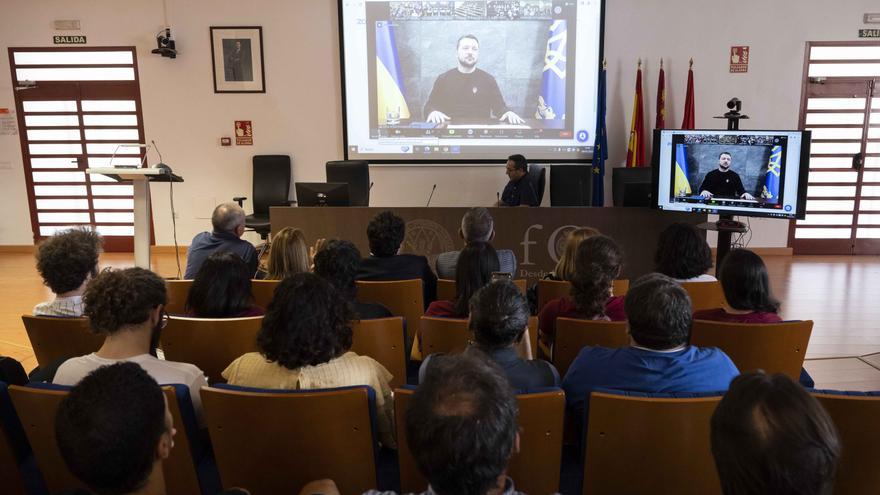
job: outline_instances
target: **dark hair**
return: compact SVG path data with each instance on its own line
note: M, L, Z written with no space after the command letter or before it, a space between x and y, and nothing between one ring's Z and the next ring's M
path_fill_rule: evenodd
M585 239L578 245L575 262L575 274L571 281L571 296L579 312L588 318L604 315L606 305L611 296L613 280L619 275L623 256L619 245L610 237L603 235L597 235Z
M491 245L485 242L474 242L467 244L458 256L456 268L456 295L453 312L457 316L464 317L468 315L470 297L478 290L490 282L492 273L499 271L499 263L497 253Z
M719 153L718 158L722 157L721 156L726 154L732 158L732 154L730 152L726 151L721 151L723 152Z
M463 216L461 223L461 230L466 242L489 242L494 231L494 221L487 208L481 207L476 207L468 210Z
M167 299L165 281L154 273L142 268L134 267L120 270L108 268L99 273L88 285L83 296L84 308L84 316L89 318L92 329L98 333L112 334L124 327L143 323L149 319L151 311L160 305L166 304Z
M483 495L495 485L506 468L515 443L517 428L517 401L507 378L488 357L476 355L479 351L460 354L435 356L426 370L425 377L412 397L405 417L407 441L421 473L426 477L432 488L438 495Z
M226 318L238 316L253 306L253 300L251 280L252 273L245 262L237 254L227 251L215 251L202 264L195 276L185 304L185 310L196 317L207 318Z
M734 309L769 312L777 312L781 303L772 296L767 269L762 259L752 251L745 249L733 249L725 256L720 269L720 281L728 304Z
M514 165L515 169L520 170L524 172L528 172L528 163L526 159L523 155L519 154L509 155L508 160L512 161Z
M510 281L500 280L488 284L476 292L470 300L470 311L469 328L473 333L477 344L489 351L506 347L520 341L528 324L528 319L530 314L528 302L518 287Z
M95 231L84 228L60 232L40 243L36 252L36 266L45 284L56 294L60 294L72 291L80 287L89 275L96 276L98 260L102 245L102 239Z
M60 453L71 472L92 490L102 495L128 494L143 488L152 472L161 436L168 430L165 421L165 403L164 394L154 379L135 362L122 362L98 368L80 381L61 402L56 413L55 432Z
M742 374L733 380L728 391L718 405L711 419L711 447L724 495L778 494L783 495L808 495L831 494L841 449L836 429L831 419L820 403L798 384L784 374L767 375L762 372Z
M460 42L464 39L472 39L477 42L478 46L479 45L479 41L475 35L471 34L466 34L458 38L456 45L456 50L460 46Z
M401 218L390 211L384 211L375 216L369 223L367 229L367 235L371 252L374 256L381 257L387 257L395 255L403 242L405 235L405 223Z
M703 235L691 223L676 222L670 225L661 232L655 253L654 259L656 271L672 278L683 280L694 278L704 274L712 265L712 255L711 250Z
M351 241L331 239L324 242L321 248L314 256L314 273L330 282L348 301L354 301L356 296L356 285L355 280L361 261L361 253Z
M348 322L354 317L349 301L344 300L329 282L312 273L300 273L284 279L275 290L273 299L269 304L257 337L257 347L267 359L289 369L295 369L305 366L325 363L349 350L352 344L352 330Z
M624 303L630 335L637 344L657 350L671 349L686 344L689 339L692 321L691 301L686 291L675 281L663 274L652 273L637 279L627 292Z

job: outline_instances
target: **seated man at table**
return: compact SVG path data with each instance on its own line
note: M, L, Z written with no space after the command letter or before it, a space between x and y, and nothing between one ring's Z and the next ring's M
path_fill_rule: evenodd
M422 279L424 303L425 307L436 298L437 277L431 269L425 256L410 254L399 254L405 237L405 222L391 211L385 211L380 213L370 221L367 231L370 249L370 256L362 260L357 276L357 280L374 281L385 281Z
M469 209L462 218L459 234L466 244L474 242L490 242L495 238L494 220L488 210L482 207L478 207ZM454 279L456 274L456 267L460 251L451 251L438 254L435 265L438 277L442 279ZM515 255L512 250L502 249L496 251L501 272L515 274L517 264Z
M43 279L43 283L50 288L55 295L54 300L41 303L34 307L33 314L39 316L78 317L83 315L82 295L88 282L97 275L99 255L101 251L102 239L96 232L88 229L72 229L57 233L39 244L36 255L37 269Z
M243 259L248 266L249 273L256 275L258 261L256 250L252 244L241 239L245 229L245 211L235 203L224 203L219 205L214 209L211 220L213 228L213 232L203 232L194 236L187 253L187 261L184 279L193 279L204 261L214 252L222 250L234 253Z
M526 158L520 154L516 154L509 157L506 164L506 174L509 180L502 193L498 206L539 206L538 195L536 188L528 174L528 164Z

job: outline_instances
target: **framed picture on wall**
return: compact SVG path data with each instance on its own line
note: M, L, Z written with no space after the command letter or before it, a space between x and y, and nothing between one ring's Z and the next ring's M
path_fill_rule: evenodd
M215 93L265 93L265 76L263 56L262 27L257 26L247 27L224 27L210 26L212 54L213 76Z

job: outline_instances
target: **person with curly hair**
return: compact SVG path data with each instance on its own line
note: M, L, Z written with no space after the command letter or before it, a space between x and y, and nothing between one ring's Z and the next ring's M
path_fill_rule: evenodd
M217 251L209 256L202 264L194 279L189 291L185 305L186 315L202 318L228 318L258 316L264 315L264 309L254 305L250 269L238 255L227 251Z
M463 249L458 257L456 271L456 297L452 300L440 300L432 302L425 313L426 316L436 317L467 318L469 313L469 305L472 295L491 281L493 272L499 272L498 257L493 247L487 242L471 242Z
M623 255L619 245L611 238L602 234L585 239L578 246L575 261L575 273L571 283L570 295L549 301L539 313L539 336L546 344L551 345L555 337L556 318L563 317L595 320L616 321L626 321L623 296L613 296L613 282L619 275L621 270Z
M303 232L299 229L291 227L285 227L273 235L266 270L257 272L257 279L274 280L281 280L288 276L298 273L308 272L310 268L309 249Z
M705 235L701 234L693 224L677 222L668 226L660 235L654 258L656 272L669 276L679 282L704 282L717 281L715 277L706 273L713 265L711 249L705 239Z
M739 323L775 323L783 321L778 314L780 303L772 294L766 266L760 256L747 249L733 249L725 257L721 266L720 276L722 287L728 307L701 310L694 313L694 319Z
M367 385L375 389L380 439L385 446L394 448L392 391L389 384L392 376L380 363L367 356L360 356L350 350L353 336L349 321L354 317L351 307L330 282L312 273L301 273L284 279L276 289L257 337L258 352L246 353L235 360L221 373L229 384L249 387L279 389L317 389L361 385Z
M44 284L49 287L56 296L54 300L37 304L32 311L35 316L80 317L83 313L83 305L82 296L89 281L97 275L99 257L102 246L102 239L95 231L85 228L60 231L37 246L36 259L37 269L43 279Z
M74 385L97 368L125 361L137 363L160 384L186 384L189 388L192 401L197 413L201 412L200 388L207 385L206 377L200 369L192 364L161 360L152 354L158 344L161 331L168 319L164 309L167 297L164 280L151 271L136 267L118 270L104 269L87 287L84 295L85 311L94 332L105 336L104 343L98 351L87 355L68 359L60 366L54 376L53 383L64 385Z
M361 254L357 247L350 241L331 239L323 242L314 257L314 273L331 283L345 300L352 304L356 319L371 319L391 317L392 313L382 304L357 301L356 297L357 291L355 279L361 260Z
M405 237L405 224L402 218L389 211L385 211L380 213L369 222L367 232L370 250L370 256L363 259L356 280L381 281L422 279L422 284L425 309L430 302L436 300L436 290L437 278L424 256L409 254L399 254Z

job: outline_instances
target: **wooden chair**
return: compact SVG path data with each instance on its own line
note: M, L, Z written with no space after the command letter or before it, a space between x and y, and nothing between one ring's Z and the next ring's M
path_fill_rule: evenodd
M590 399L588 429L586 437L586 461L583 477L583 494L641 494L672 493L683 495L699 495L722 494L710 447L710 418L721 397L687 398L664 398L634 397L598 392L592 392Z
M201 393L205 416L223 486L227 488L238 486L245 487L254 495L271 495L298 492L306 482L318 479L333 478L342 493L362 493L377 486L375 457L377 445L372 427L370 408L375 406L374 393L369 387L363 386L326 390L308 390L273 392L257 392L223 385L223 388L203 387Z
M390 382L392 389L406 384L406 357L404 349L405 339L403 324L403 317L395 317L376 319L367 319L352 322L353 336L353 342L351 350L360 355L365 355L374 359L384 366L393 376Z
M161 347L167 360L194 364L202 370L211 383L222 382L221 372L235 359L248 352L256 351L256 337L262 324L263 316L238 318L216 319L181 317L171 317L160 338Z
M422 316L420 320L420 329L419 340L421 347L421 356L426 357L431 354L460 352L467 347L472 338L467 319L445 318ZM537 317L530 317L526 333L523 340L517 348L518 355L524 359L533 359L537 344L532 348L532 342L536 342L537 331L530 331L537 328Z
M252 280L252 292L254 299L254 304L264 309L266 309L273 298L275 288L280 284L280 280Z
M437 284L437 300L454 300L457 293L455 280L447 279L438 279ZM515 279L511 281L520 289L523 294L525 294L527 289L527 279Z
M720 282L716 281L709 281L707 282L682 282L681 285L688 293L691 299L692 307L692 311L719 308L727 304Z
M573 361L584 346L600 346L613 348L629 346L630 340L627 330L627 322L587 320L559 317L556 321L556 329L555 342L553 346L553 363L559 372L560 376L564 376Z
M693 321L690 344L701 347L718 347L730 357L741 373L761 369L768 373L784 373L796 381L799 379L814 322L809 320L764 324L752 324L730 323L700 320Z
M165 309L168 314L173 315L182 315L186 314L185 305L193 280L166 280L167 302Z
M570 295L571 283L567 281L545 280L538 280L538 310L539 314L545 304L551 300ZM615 279L612 284L613 294L617 296L625 296L628 290L630 284L628 279Z
M32 453L21 424L8 393L8 387L4 382L0 382L0 478L4 494L13 495L27 495L22 468L26 458L32 457Z
M401 316L405 317L406 339L406 349L408 353L412 348L413 341L419 329L419 320L425 309L422 288L422 280L418 279L411 280L389 281L357 281L357 300L363 302L370 302L383 304L394 316Z
M563 432L563 421L565 401L564 392L559 389L545 392L518 395L520 438L520 452L512 456L508 465L508 474L515 481L517 490L525 493L546 494L559 492L559 487ZM400 473L401 493L420 493L428 486L428 482L419 471L406 440L405 421L405 413L414 392L412 388L395 390L395 420L398 442L398 458Z
M39 316L22 315L22 320L39 366L44 367L66 358L74 357L89 354L98 350L104 342L104 336L92 332L88 318L43 317Z
M880 428L876 419L880 416L880 395L870 394L847 395L821 392L813 393L831 417L836 426L843 447L834 487L834 493L840 495L861 494L880 489L880 460L875 449L880 442Z

